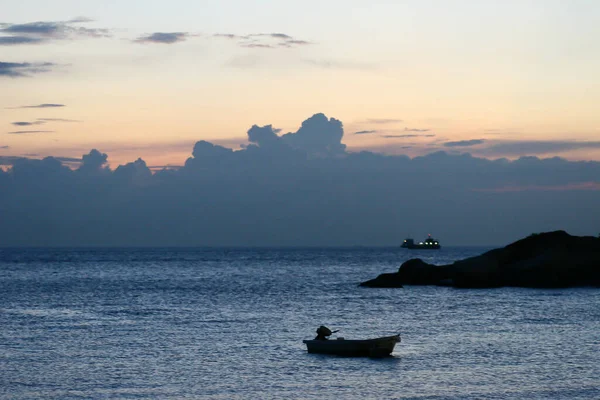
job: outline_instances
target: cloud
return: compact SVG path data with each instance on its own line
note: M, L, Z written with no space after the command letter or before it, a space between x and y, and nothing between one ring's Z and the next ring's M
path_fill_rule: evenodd
M8 35L10 36L2 36L9 39L3 39L8 43L12 41L12 44L28 44L41 43L52 40L60 40L73 39L85 37L97 38L110 36L110 31L106 29L80 27L79 24L84 23L91 22L91 20L81 17L68 21L41 21L18 24L3 24L0 28L0 34ZM21 43L15 43L20 41Z
M314 43L308 41L302 40L298 40L292 39L294 40L288 40L279 43L279 46L286 47L292 47L310 45Z
M285 40L292 40L294 39L290 36L286 34L282 33L267 33L265 34L252 34L248 36L253 37L268 37Z
M314 44L308 41L295 38L290 35L283 33L276 32L274 33L263 33L242 35L229 33L219 33L211 35L214 38L220 38L235 41L238 46L246 48L273 49L278 48L292 48L310 45Z
M192 153L192 157L188 158L185 163L185 167L191 170L204 169L211 165L223 165L224 168L234 153L233 150L222 146L215 145L207 141L201 140L194 145Z
M251 145L238 151L206 141L187 143L186 152L191 154L183 167L154 173L138 153L131 158L136 160L110 169L107 154L94 149L80 158L60 152L68 157L47 157L41 160L21 157L0 158L0 162L13 166L0 174L0 193L10 193L0 197L0 242L5 246L157 246L305 246L398 245L406 233L424 237L430 230L447 245L503 245L534 232L558 229L596 236L600 216L600 162L573 162L558 158L524 157L514 161L479 158L470 155L439 152L413 158L367 152L349 152L343 147L343 122L319 113L302 122L297 131L283 135L272 124L254 125L246 131ZM140 146L135 152L151 151L156 145ZM395 147L392 141L381 148ZM411 143L397 142L405 147Z
M139 43L147 43L168 44L172 44L184 41L191 35L187 32L156 32L146 36L142 36L134 40L134 42Z
M486 141L483 139L471 139L473 140L452 141L444 143L443 146L448 147L467 147L479 145L484 143Z
M101 152L96 149L92 149L88 154L83 155L81 159L80 158L81 163L78 169L78 173L86 175L94 175L105 174L110 171L106 166L108 158L107 154Z
M46 130L28 130L26 131L18 131L6 132L9 134L13 134L17 135L26 134L45 133L51 133L56 131Z
M355 135L372 134L379 132L376 130L364 130L362 131L358 131L354 133Z
M573 183L562 185L537 185L515 186L505 186L496 188L478 189L472 189L476 192L495 193L508 193L515 192L536 191L549 192L572 191L600 191L600 182L583 182L579 183Z
M280 132L280 129L275 129L270 125L261 127L254 125L247 131L248 137L248 141L257 145L262 148L273 148L282 145L281 138L276 134Z
M404 131L407 132L426 132L430 131L430 129L426 129L410 128L410 129L405 127Z
M216 33L218 34L213 34L213 37L218 38L222 38L235 40L246 39L249 37L247 36L240 35L228 33Z
M433 134L400 134L396 135L390 134L392 135L383 135L380 137L388 139L407 138L424 137L434 137L437 135Z
M2 145L4 146L0 146L0 149L8 149L11 147L7 145Z
M80 16L67 21L67 23L73 23L71 24L80 23L87 23L96 21L94 19L82 16Z
M147 184L150 180L152 176L152 171L147 167L146 163L143 159L139 158L136 161L128 163L124 165L120 165L115 169L114 174L115 179L122 182L126 182L133 185L143 185Z
M528 141L496 141L492 142L483 149L478 150L482 155L489 156L517 156L559 153L568 151L586 149L596 149L600 148L600 141L576 141L572 140Z
M37 121L42 122L65 122L74 123L83 122L79 120L60 118L37 118Z
M13 165L17 161L25 159L24 157L14 156L0 156L0 165L7 166ZM0 170L1 172L1 168Z
M250 48L275 48L275 46L273 45L261 43L241 43L240 45L241 47Z
M22 63L4 62L0 62L0 77L4 76L14 78L27 77L36 74L45 72L49 72L56 64L48 62L36 63L30 63L26 62Z
M54 157L58 160L62 162L71 163L79 163L83 160L81 158L67 157Z
M30 122L24 121L19 121L13 122L10 124L17 126L25 126L40 125L45 123L45 121L39 120L37 121Z
M262 126L254 125L248 131L248 140L252 145L246 147L249 149L258 148L266 150L273 154L277 152L289 155L290 151L299 151L310 156L327 156L344 154L346 145L342 144L341 140L343 136L343 127L341 121L334 118L328 119L323 113L318 113L304 121L298 131L287 133L281 136L277 136L280 130L275 128L271 125Z
M108 156L104 153L102 153L96 149L92 149L89 154L82 156L82 160L83 164L82 167L85 167L93 169L97 169L103 166L107 162Z
M37 37L21 36L0 36L0 46L13 46L27 44L38 44L43 42L45 39Z
M403 122L403 120L401 119L396 119L376 118L371 118L366 120L366 123L373 124L394 124Z
M153 171L168 170L178 170L182 168L184 168L183 167L179 165L174 165L169 164L165 165L152 165L148 166L149 169Z
M538 156L558 155L569 152L600 149L600 141L554 140L547 141L541 140L532 141L524 140L502 140L480 139L471 139L458 141L444 141L440 140L429 142L413 143L411 155L421 155L430 153L435 150L447 150L459 155L467 149L473 155L492 159L505 158L515 159L521 157L522 161L529 156ZM403 134L397 135L392 134L379 136L392 141L389 145L369 145L367 150L381 152L387 154L404 154L403 148L399 146L407 143L399 141L402 139L436 137L434 134ZM393 139L399 139L396 145Z
M281 137L283 141L293 148L305 151L309 154L316 155L333 155L345 153L346 145L341 142L343 135L343 127L342 122L334 118L328 119L323 113L318 113L304 121L296 133L287 133Z
M51 103L44 103L42 104L32 105L28 105L15 107L7 108L10 109L20 109L39 108L56 108L65 107L67 106L63 104Z

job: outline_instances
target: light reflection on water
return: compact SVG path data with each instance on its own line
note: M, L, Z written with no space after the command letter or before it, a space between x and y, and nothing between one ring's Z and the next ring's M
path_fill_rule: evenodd
M5 398L349 398L490 399L519 398L600 398L600 310L598 289L539 290L510 288L485 290L461 290L444 287L407 287L403 289L366 289L356 285L383 272L394 272L403 261L416 256L438 265L480 253L485 249L445 248L439 251L417 252L400 249L214 250L0 250L0 397ZM401 333L403 339L390 359L342 358L308 354L302 342L322 323L349 339Z

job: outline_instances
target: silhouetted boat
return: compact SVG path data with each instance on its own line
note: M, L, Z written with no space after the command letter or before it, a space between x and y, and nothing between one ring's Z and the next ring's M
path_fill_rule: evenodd
M409 238L405 239L401 246L402 248L415 249L440 249L441 247L439 241L431 237L429 234L426 240L422 242L416 243L415 244L414 240Z
M396 344L401 341L400 334L396 335L371 339L359 340L346 340L342 338L327 340L305 340L303 341L307 346L308 353L316 353L342 356L367 357L382 357L389 356L392 352Z

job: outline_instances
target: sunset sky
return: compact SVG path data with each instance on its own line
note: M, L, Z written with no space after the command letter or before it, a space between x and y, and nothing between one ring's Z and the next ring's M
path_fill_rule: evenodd
M253 125L272 125L283 133L297 131L303 120L318 112L343 121L344 141L350 151L368 150L391 154L422 155L436 151L467 152L479 157L513 159L526 155L600 161L600 2L593 0L545 1L377 1L340 0L266 1L218 0L212 1L93 1L0 0L0 157L19 156L38 158L50 156L79 158L94 147L108 154L111 167L142 157L151 166L182 165L199 139L237 149L247 142L247 131Z

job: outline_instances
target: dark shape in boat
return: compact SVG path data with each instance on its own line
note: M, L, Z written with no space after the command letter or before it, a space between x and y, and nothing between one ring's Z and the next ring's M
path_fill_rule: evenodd
M377 278L361 283L360 286L373 287L401 287L405 285L430 285L451 286L459 288L487 288L508 286L515 287L548 288L583 287L585 286L600 287L600 238L589 236L584 237L572 236L562 230L531 235L502 248L494 249L483 254L446 265L434 265L428 264L417 258L409 260L402 264L398 272L381 274Z
M399 334L390 336L371 339L359 340L349 340L339 337L334 340L327 339L326 336L330 336L331 332L328 328L321 326L317 331L317 337L313 340L303 340L307 347L308 353L313 353L353 357L383 357L391 355L396 344L401 341Z
M401 246L402 248L415 249L423 249L427 250L440 249L441 247L439 241L431 237L430 233L425 241L417 243L414 243L414 240L410 238L405 239Z

